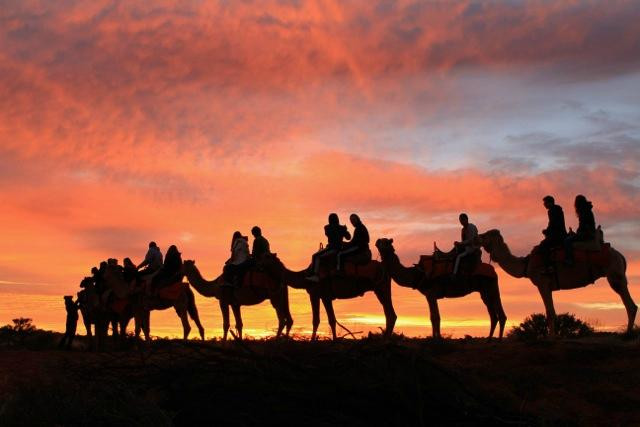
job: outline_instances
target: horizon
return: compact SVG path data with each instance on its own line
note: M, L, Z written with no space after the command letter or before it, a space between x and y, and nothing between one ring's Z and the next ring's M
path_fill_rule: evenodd
M36 327L64 331L65 311L62 296L76 293L81 279L103 259L128 257L140 264L152 239L165 251L175 243L185 259L195 259L207 280L220 275L235 229L246 235L257 224L286 266L295 270L305 268L325 237L322 229L330 212L337 212L344 224L356 212L369 229L374 260L376 238L392 238L401 261L408 266L432 251L434 241L445 251L460 237L459 213L465 212L481 232L499 228L515 255L526 255L540 240L548 218L541 199L551 193L564 210L567 227L577 228L572 198L581 193L593 202L596 223L603 226L605 240L626 257L630 293L640 299L640 34L638 1L618 1L485 3L474 1L430 2L373 2L295 1L184 3L161 1L152 6L106 1L87 3L67 0L54 3L35 1L8 4L0 14L0 191L6 207L0 211L2 253L0 257L0 325L16 317L33 317ZM585 288L554 293L557 313L570 312L604 330L621 330L627 316L618 296L603 279ZM462 298L439 300L444 334L486 336L490 321L477 293ZM545 308L530 280L512 278L496 267L508 328ZM411 336L431 336L428 305L421 293L392 284L393 305L399 317L396 332ZM337 320L355 331L376 331L385 325L382 308L371 292L362 298L335 302ZM278 322L270 303L241 308L248 335L273 334ZM305 291L289 290L295 332L306 334L311 328L311 307ZM219 336L222 324L217 301L195 296L208 338ZM181 335L180 319L170 310L152 314L151 335ZM320 333L328 333L327 315L321 310Z

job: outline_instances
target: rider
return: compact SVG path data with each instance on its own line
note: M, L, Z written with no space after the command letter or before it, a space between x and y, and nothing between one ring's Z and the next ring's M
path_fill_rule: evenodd
M149 248L143 262L137 266L138 270L144 267L147 267L141 271L140 270L140 275L149 275L154 273L160 269L163 265L163 257L161 252L156 243L153 241L149 243Z
M251 232L254 237L251 256L256 263L260 263L266 255L270 254L270 246L268 241L262 234L260 227L254 226L251 231Z
M350 221L354 228L353 238L344 245L344 249L338 252L337 257L337 270L341 270L343 259L348 256L353 256L368 252L370 255L370 250L369 245L370 239L368 231L357 214L350 214Z
M129 283L136 278L137 274L137 268L130 258L126 257L123 261L123 272L125 280Z
M168 249L164 260L164 264L153 278L151 283L154 290L177 282L181 282L184 275L182 271L182 261L181 254L175 245L171 245Z
M242 274L248 266L250 262L248 241L248 237L242 235L239 231L235 231L232 237L231 252L231 257L227 260L223 269L223 276L226 282L232 285L239 286L241 283L241 278Z
M331 213L328 218L328 223L324 228L324 232L328 239L328 243L326 248L315 253L312 257L313 271L313 275L307 278L307 280L318 282L319 280L318 272L319 272L321 258L329 256L336 253L342 249L343 245L343 237L350 241L351 237L346 226L339 223L339 219L337 213Z
M565 263L570 266L574 264L573 251L573 243L580 241L589 241L595 238L596 229L594 216L592 210L593 206L591 202L587 200L584 195L577 195L574 202L575 211L578 217L579 224L576 233L572 233L564 240L565 248Z
M542 231L545 237L541 242L539 246L543 259L546 273L551 271L551 249L562 244L567 235L563 211L559 205L555 204L555 200L552 196L548 195L543 198L543 203L548 212L548 218L549 220L547 228Z
M454 276L458 273L459 265L462 259L467 256L478 252L481 249L474 243L478 236L478 231L476 226L469 222L468 215L465 213L460 213L459 218L460 224L463 226L461 230L461 242L454 242L454 245L458 252L455 262L453 272Z

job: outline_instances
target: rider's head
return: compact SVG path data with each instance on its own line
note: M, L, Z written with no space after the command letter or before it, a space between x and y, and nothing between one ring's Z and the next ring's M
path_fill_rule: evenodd
M543 203L545 207L545 208L550 209L555 203L555 201L553 197L549 195L548 195L543 198Z
M242 237L242 235L240 231L235 231L233 234L232 240L236 240L238 238Z
M149 244L149 248L157 248L157 246L156 242L152 241Z
M256 226L254 226L251 230L252 235L255 237L261 236L262 234L260 227Z
M339 223L339 219L337 214L335 213L331 213L328 218L328 220L329 224L334 225L338 225Z
M468 225L469 221L468 217L466 213L461 213L459 216L459 220L461 224L461 225L466 226Z
M354 227L362 223L358 215L354 213L350 215L350 221L351 223Z

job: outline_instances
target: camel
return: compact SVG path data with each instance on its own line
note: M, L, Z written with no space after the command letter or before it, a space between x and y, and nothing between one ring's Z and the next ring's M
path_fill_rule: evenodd
M126 335L126 328L133 315L130 303L119 313L102 306L100 299L90 278L85 278L80 285L84 289L78 293L79 307L86 330L89 343L89 350L97 349L100 350L104 349L109 323L112 327L112 334L115 340L119 337L123 339ZM92 330L92 324L95 329L95 342Z
M506 316L501 301L497 278L477 275L472 276L465 280L454 282L447 276L433 279L428 277L424 270L417 267L406 267L401 264L393 246L393 239L383 239L376 240L376 245L378 249L383 263L390 273L393 280L400 286L416 289L426 297L429 307L433 338L441 338L440 325L441 321L438 304L438 300L444 298L457 298L465 296L473 292L479 292L482 300L486 307L490 318L490 330L488 339L492 339L496 327L499 322L499 338L503 337L504 329L506 322Z
M153 310L164 310L170 308L174 308L182 323L183 329L183 340L187 341L191 328L188 318L190 317L197 325L201 339L205 340L205 332L200 320L193 292L186 283L182 283L177 298L173 299L165 299L158 295L148 295L143 290L132 291L129 284L124 279L120 271L116 268L110 266L105 272L103 277L108 289L112 289L115 295L120 298L129 298L133 306L133 310L136 323L136 335L138 337L141 329L144 334L146 341L150 341L150 312Z
M545 306L547 323L550 335L555 335L555 322L556 314L553 301L552 292L556 290L571 289L584 287L595 282L598 278L606 277L610 286L620 297L626 309L628 318L627 333L631 332L634 324L637 311L637 306L629 293L626 275L626 261L623 255L612 247L610 249L610 256L605 266L600 267L578 262L572 267L558 265L556 274L544 274L542 260L532 256L534 252L524 257L519 257L512 255L499 230L494 229L478 235L479 242L482 246L507 274L517 278L529 278L533 284L537 287Z
M342 276L334 275L323 278L320 282L313 282L307 279L311 267L297 272L284 268L284 281L294 289L305 289L309 295L311 304L313 329L311 340L317 340L317 331L320 321L320 300L324 304L333 339L337 339L336 326L337 322L333 306L333 299L349 299L361 296L366 292L373 291L383 308L386 321L385 336L389 337L393 332L397 316L394 310L391 297L391 280L383 265L377 261L371 261L375 270L374 280L366 277Z
M242 339L242 333L243 325L241 313L241 306L249 306L258 304L268 299L275 310L278 320L278 328L276 337L280 337L285 329L285 336L289 335L293 322L289 307L288 288L282 285L281 281L273 278L278 272L280 263L276 256L272 255L265 262L265 267L269 272L269 287L255 287L246 284L238 288L233 288L225 285L222 276L210 281L204 279L193 260L185 260L184 265L184 272L191 286L200 294L205 297L218 299L223 318L223 341L227 339L230 326L229 306L232 310L235 318L238 339Z

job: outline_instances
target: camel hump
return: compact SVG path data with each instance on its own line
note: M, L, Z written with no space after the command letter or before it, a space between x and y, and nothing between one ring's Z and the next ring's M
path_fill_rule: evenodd
M497 279L497 274L494 267L490 264L489 264L482 262L478 263L473 273L474 276L480 276L487 277L495 279Z
M251 269L245 273L242 282L242 287L248 287L256 289L262 289L273 290L279 288L281 284L266 272L261 270L255 269Z
M179 282L175 282L169 285L158 289L158 295L161 299L173 301L178 299L187 286L189 285L180 281Z

